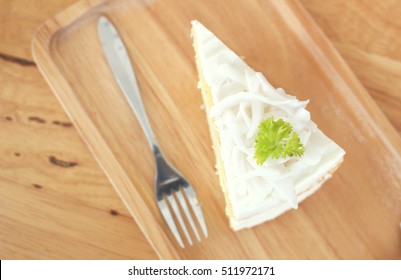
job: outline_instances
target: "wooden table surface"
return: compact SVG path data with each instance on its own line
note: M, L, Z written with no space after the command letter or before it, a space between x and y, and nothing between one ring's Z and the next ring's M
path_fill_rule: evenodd
M77 0L32 1L28 0L0 0L0 154L2 159L0 163L0 259L153 259L157 257L76 131L39 72L32 59L30 44L33 33L40 23L73 3ZM382 1L364 0L336 1L300 0L339 51L397 130L401 134L401 18L401 0L386 0Z

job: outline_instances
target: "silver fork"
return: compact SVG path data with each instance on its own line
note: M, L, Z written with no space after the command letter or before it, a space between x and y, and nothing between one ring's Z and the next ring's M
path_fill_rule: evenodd
M98 22L98 32L106 58L119 86L124 94L130 106L135 113L146 136L153 152L156 164L155 194L158 207L167 224L181 247L184 248L184 244L173 217L172 210L189 244L192 245L192 240L189 233L181 213L183 212L193 231L198 241L201 241L197 228L191 214L191 209L199 224L206 238L208 235L207 229L200 205L196 197L196 192L192 186L163 156L150 125L141 98L139 89L131 62L122 40L118 33L110 21L101 15ZM185 193L187 199L183 198Z
M157 169L155 187L157 203L162 215L170 228L181 247L184 248L184 245L175 223L173 219L172 214L167 204L168 201L190 245L192 246L192 241L180 211L178 204L182 209L198 241L201 241L200 237L183 194L185 193L190 206L201 227L201 228L206 238L208 234L207 229L199 203L196 197L195 191L191 184L173 167L166 160L162 155L157 144L153 143L153 152L155 157Z

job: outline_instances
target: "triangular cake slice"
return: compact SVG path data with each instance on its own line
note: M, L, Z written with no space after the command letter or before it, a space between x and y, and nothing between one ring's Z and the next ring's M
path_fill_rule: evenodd
M345 151L321 132L310 118L310 114L305 108L309 101L299 101L296 97L286 94L283 89L273 87L262 74L255 71L199 22L192 21L192 34L199 77L199 88L201 89L210 129L220 182L226 201L226 212L230 220L231 227L235 230L251 227L275 218L291 208L297 208L299 203L318 189L325 181L329 179L342 162ZM278 120L282 120L281 124L289 124L298 137L304 153L300 156L287 155L280 157L270 157L262 163L255 161L255 141L259 132L261 122L268 119L278 125Z

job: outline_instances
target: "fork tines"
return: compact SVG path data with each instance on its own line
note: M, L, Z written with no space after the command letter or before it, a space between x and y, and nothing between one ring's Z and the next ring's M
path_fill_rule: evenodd
M178 230L171 211L170 208L171 208L181 229L186 237L188 242L192 247L193 243L181 213L184 212L186 219L190 225L194 234L200 243L201 239L194 221L191 214L191 210L188 206L188 202L202 230L205 237L207 238L208 234L207 229L200 205L196 197L195 191L192 186L188 185L189 186L184 186L165 194L165 196L157 200L158 206L165 220L180 246L183 248L185 247L180 234ZM183 191L186 193L187 201L183 195Z

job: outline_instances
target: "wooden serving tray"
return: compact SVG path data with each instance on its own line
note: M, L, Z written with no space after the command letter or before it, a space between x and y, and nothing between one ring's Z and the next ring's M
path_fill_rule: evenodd
M37 32L33 42L33 53L38 66L130 212L160 257L170 259L343 259L401 259L401 139L324 35L297 1L196 1L176 0L154 1L94 1L84 0L46 22ZM215 164L205 114L200 108L202 101L197 85L197 77L190 33L190 22L193 18L199 20L246 60L255 69L262 72L273 84L302 99L310 99L309 109L313 119L325 133L346 150L345 162L324 187L300 205L299 209L290 211L275 220L250 229L234 232L229 227L224 210L224 200L214 168ZM98 38L96 25L99 15L106 15L115 25L122 36L134 65L145 106L157 137L166 156L194 184L201 202L209 231L209 238L185 250L179 248L159 213L154 198L153 187L155 168L151 152L139 124L120 91L105 60Z

